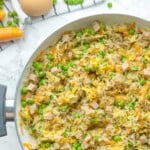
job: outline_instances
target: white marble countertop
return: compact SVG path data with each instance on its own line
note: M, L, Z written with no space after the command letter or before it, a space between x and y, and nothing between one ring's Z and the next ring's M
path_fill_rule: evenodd
M25 30L25 36L23 39L16 42L2 52L0 52L0 84L8 85L7 86L7 96L6 94L7 99L14 99L14 96L17 85L17 83L25 65L30 57L34 51L34 47L36 47L38 43L51 33L65 24L69 22L87 15L104 13L119 13L128 14L140 17L150 21L150 0L109 0L104 3L87 9L59 16L51 18L47 20L30 25L26 25ZM8 135L5 137L0 138L0 149L5 150L20 150L20 146L17 137L14 124L13 122L11 123L7 123L7 127ZM109 1L113 3L113 7L111 9L107 7L107 2L110 2Z

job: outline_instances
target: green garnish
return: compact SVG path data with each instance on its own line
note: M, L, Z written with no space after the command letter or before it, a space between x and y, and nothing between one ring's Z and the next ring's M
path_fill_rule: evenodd
M21 92L21 94L26 94L28 91L29 90L25 87L22 87Z
M63 71L68 71L69 67L67 64L58 64L58 67Z
M94 124L95 123L97 123L97 118L94 117L90 119L90 122Z
M85 1L83 0L64 0L64 2L70 5L76 5L81 4Z
M76 33L76 37L77 37L81 38L83 34L82 32L78 32Z
M75 62L74 61L70 61L69 64L70 67L75 67Z
M117 142L121 141L121 139L119 135L115 135L113 138L114 141Z
M108 2L110 3L107 3L108 8L112 8L113 4L112 6L112 2Z
M40 79L39 85L45 85L47 80L46 79L42 79L41 81Z
M115 101L114 105L115 103L115 106L122 108L120 109L124 109L125 107L125 103L126 102L122 101L117 102L119 101Z
M8 14L9 19L10 18L13 17L13 13L9 11Z
M53 66L53 64L49 63L48 64L48 68L52 68Z
M43 144L42 142L40 146L43 148L48 148L52 146L52 143L48 142L43 142Z
M94 139L97 143L100 138L99 134L98 136L97 134L94 138Z
M148 63L148 59L147 59L144 57L143 56L141 60L144 64Z
M89 27L86 27L84 30L84 32L88 33L92 35L95 35L96 34L95 30Z
M143 78L139 80L139 82L141 86L145 85L146 82L144 78Z

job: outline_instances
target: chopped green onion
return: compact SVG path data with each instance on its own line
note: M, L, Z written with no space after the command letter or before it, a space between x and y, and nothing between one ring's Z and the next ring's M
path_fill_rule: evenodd
M73 145L73 150L83 150L80 142L77 140Z
M70 67L74 67L75 66L75 62L74 61L70 61L69 64Z
M52 63L48 63L48 68L52 68L53 66L53 64Z
M28 91L29 90L25 87L22 87L21 92L22 94L26 94Z
M61 105L60 109L62 112L66 112L68 110L68 106L66 105L62 106Z
M117 142L121 141L121 139L119 135L115 135L113 138L114 141Z
M84 29L84 32L88 33L92 35L95 35L96 33L94 29L88 27Z
M81 38L83 34L82 32L78 32L76 33L76 37L77 37Z
M97 134L94 138L94 139L97 143L100 138L99 134L98 136Z
M107 4L108 8L112 8L112 3L110 2L108 3Z
M94 117L90 119L90 122L93 123L97 123L97 119Z
M141 60L144 64L148 63L148 59L147 59L144 57L143 56Z
M45 85L46 83L46 79L42 79L41 81L40 79L39 85Z

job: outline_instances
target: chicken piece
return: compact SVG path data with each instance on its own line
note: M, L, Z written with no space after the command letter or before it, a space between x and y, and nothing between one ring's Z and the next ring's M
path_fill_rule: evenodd
M123 72L127 71L129 67L129 64L126 60L122 65L122 70Z
M77 139L81 139L83 135L81 131L79 129L77 132L76 130L76 135L75 136Z
M91 139L92 139L90 135L86 136L86 137L83 142L82 145L83 149L87 149L90 145L89 143Z
M30 113L31 115L35 113L37 108L36 104L32 104L34 105L31 105L29 111L30 109Z
M50 120L50 121L54 119L54 115L51 113L47 113L45 114L44 115L44 119L49 120Z
M29 83L29 85L27 87L28 90L32 92L33 92L37 89L37 85L32 83Z
M150 75L150 66L147 67L147 68L143 70L143 72L144 76L149 77Z
M143 31L143 32L142 36L144 40L150 40L150 31Z
M58 73L60 72L58 71L60 71L58 67L54 67L51 69L51 73L55 75Z
M146 134L145 136L144 134L140 136L140 140L142 144L146 144L148 142L148 138L147 140Z
M70 38L69 34L66 34L62 35L62 42L69 42L71 40L71 36Z
M35 82L33 83L37 83L38 79L36 75L34 74L30 74L29 76L29 80Z
M95 102L93 102L92 104L91 102L91 107L94 109L96 109L100 106Z
M86 115L90 115L94 113L95 111L88 106L84 105L86 106L81 106L81 108L84 112L85 110Z
M93 26L94 31L96 31L96 32L100 30L100 26L98 22L96 21L92 23L92 28Z
M110 132L114 131L114 126L112 124L108 124L106 127L106 131Z
M67 56L68 54L68 58L70 58L70 60L73 56L73 53L72 52L68 52Z
M59 144L58 143L54 143L53 146L53 150L59 150L60 148Z
M106 106L105 111L109 113L111 113L113 109L112 106Z

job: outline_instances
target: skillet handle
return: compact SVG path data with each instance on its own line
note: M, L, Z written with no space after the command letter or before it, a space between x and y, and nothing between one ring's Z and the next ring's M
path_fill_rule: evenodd
M0 85L0 137L7 135L6 126L6 115L5 117L6 112L4 111L6 111L5 107L6 97L6 88L7 90L6 86L2 85Z

